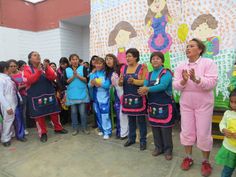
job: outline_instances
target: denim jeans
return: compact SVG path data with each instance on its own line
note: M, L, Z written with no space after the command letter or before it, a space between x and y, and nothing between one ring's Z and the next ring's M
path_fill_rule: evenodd
M140 134L140 144L146 144L147 127L146 122L146 117L144 116L128 116L129 124L129 133L128 138L129 136L129 141L134 142L135 142L136 138L136 120L138 123Z
M235 169L236 168L231 168L227 166L224 166L221 176L222 177L231 177Z
M72 127L73 129L78 130L78 109L79 111L81 121L81 125L83 129L86 129L87 127L87 118L86 107L86 103L81 103L79 104L71 105L71 113Z

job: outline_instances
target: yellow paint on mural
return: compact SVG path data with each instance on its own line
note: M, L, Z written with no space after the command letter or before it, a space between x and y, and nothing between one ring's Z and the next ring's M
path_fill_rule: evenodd
M186 24L181 24L178 29L178 38L179 38L181 42L185 42L189 31L188 25Z
M236 65L234 65L233 68L232 76L235 77L236 75Z

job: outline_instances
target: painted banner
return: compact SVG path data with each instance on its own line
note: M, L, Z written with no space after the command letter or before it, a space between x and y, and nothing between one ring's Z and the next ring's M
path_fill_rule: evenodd
M213 59L218 66L219 74L219 78L217 86L215 90L215 107L224 108L228 108L228 97L229 93L227 87L230 81L230 74L236 59L236 0L143 0L91 0L90 44L90 55L98 55L103 57L108 53L112 53L116 54L120 62L126 63L125 54L127 49L133 47L138 49L141 54L140 63L147 63L150 71L152 69L149 60L151 52L156 51L162 51L165 55L165 67L169 67L174 71L177 65L181 62L187 59L185 53L185 49L188 41L194 37L201 39L207 47L204 56ZM180 92L174 91L175 100L178 100Z

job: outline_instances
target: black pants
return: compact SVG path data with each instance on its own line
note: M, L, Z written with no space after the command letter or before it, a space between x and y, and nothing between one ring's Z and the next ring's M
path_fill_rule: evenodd
M138 122L139 129L140 133L140 144L146 144L147 127L146 121L146 117L144 116L128 116L129 124L129 133L128 138L129 136L129 141L135 142L136 138L136 122Z
M155 147L158 151L162 152L166 155L171 155L173 150L172 133L172 127L165 128L161 127L152 127L153 136Z
M64 110L62 109L60 113L60 120L62 125L64 125L70 121L69 117L70 119L70 110Z

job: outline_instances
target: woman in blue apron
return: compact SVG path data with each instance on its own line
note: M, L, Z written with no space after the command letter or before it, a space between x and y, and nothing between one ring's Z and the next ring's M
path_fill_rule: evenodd
M147 133L146 116L146 97L144 96L140 96L137 91L143 85L146 73L147 73L147 69L145 65L138 64L139 58L139 52L138 50L134 48L129 48L126 53L126 57L128 65L125 65L119 80L119 85L124 87L123 88L124 92L122 100L122 112L128 115L129 126L129 130L128 141L123 145L126 147L131 145L135 143L136 139L136 121L138 121L140 132L140 150L145 150L146 148L146 137Z
M36 52L32 51L28 56L29 62L29 66L24 68L24 76L27 80L27 96L28 106L31 119L35 119L39 135L42 142L47 142L47 131L45 121L45 116L49 115L54 126L55 132L56 133L64 134L67 133L67 130L63 129L59 119L60 108L55 95L55 90L53 86L52 81L56 79L56 75L50 66L46 62L42 66L40 55Z
M65 77L67 84L68 84L66 92L66 104L67 106L71 106L71 116L73 132L72 134L73 136L77 135L79 131L78 116L78 112L79 112L82 128L82 132L86 133L84 134L89 134L89 132L87 126L87 118L86 105L89 101L89 95L87 87L87 70L83 65L79 65L79 61L80 59L78 55L77 54L74 54L70 55L69 60L71 64L71 66L66 68Z
M171 160L172 158L173 143L172 142L172 128L174 125L174 121L175 107L174 102L172 98L172 73L168 69L164 69L163 65L164 63L164 55L160 52L154 52L151 56L150 61L155 71L149 73L144 83L144 87L141 87L138 91L140 95L148 95L148 117L150 124L152 128L153 136L155 147L155 149L152 154L153 156L157 156L164 153L166 160Z

